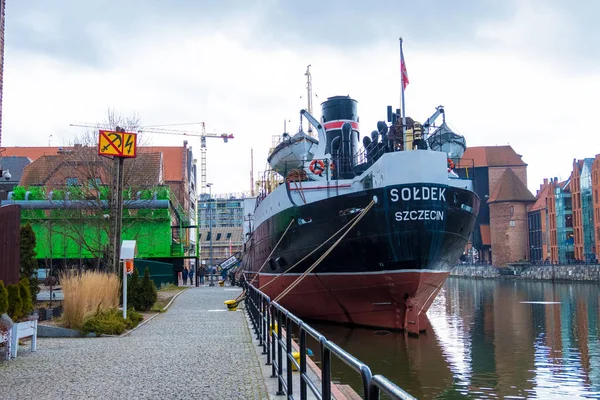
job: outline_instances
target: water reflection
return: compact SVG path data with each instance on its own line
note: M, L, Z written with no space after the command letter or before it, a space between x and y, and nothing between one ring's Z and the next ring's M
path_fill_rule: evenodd
M368 329L348 329L337 326L313 324L318 330L369 365L375 373L382 373L418 398L438 398L442 399L465 398L600 398L599 285L513 281L507 280L473 280L452 278L447 283L428 313L433 330L419 339L407 338L403 334L393 333L381 336ZM358 375L338 362L334 365L333 380L349 383L359 392L361 387Z

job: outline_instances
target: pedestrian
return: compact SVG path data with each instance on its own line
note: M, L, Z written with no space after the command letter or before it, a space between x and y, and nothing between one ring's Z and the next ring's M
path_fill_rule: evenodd
M201 265L198 270L198 276L200 280L200 284L203 285L204 285L205 274L206 272L204 266Z
M186 267L185 266L182 272L182 275L183 285L187 285L188 273L188 271Z
M190 285L194 286L193 277L194 279L194 268L190 268L189 275Z

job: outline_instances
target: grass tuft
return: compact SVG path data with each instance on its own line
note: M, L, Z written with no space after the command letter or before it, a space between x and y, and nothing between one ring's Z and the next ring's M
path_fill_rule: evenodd
M61 275L60 279L64 295L63 308L63 326L74 329L78 329L82 327L86 318L98 312L117 308L119 304L119 300L120 280L116 275L93 271L86 271L82 273L65 273Z

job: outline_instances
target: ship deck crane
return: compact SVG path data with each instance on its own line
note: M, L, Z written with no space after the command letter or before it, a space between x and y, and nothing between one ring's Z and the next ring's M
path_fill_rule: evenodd
M434 124L434 123L441 114L443 118L443 122L445 122L445 117L444 108L441 104L440 106L436 107L436 111L422 124L423 130L423 139L426 140L429 134L430 130L430 129Z

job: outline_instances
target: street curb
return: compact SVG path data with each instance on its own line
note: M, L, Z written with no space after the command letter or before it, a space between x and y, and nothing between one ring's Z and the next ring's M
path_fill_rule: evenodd
M140 328L153 319L161 314L162 312L157 312L156 314L149 318L145 320L134 328L133 329L118 336L120 338L127 336L133 332ZM166 311L167 309L173 302L177 297L189 289L190 288L186 288L175 295L165 307L164 307L162 311Z

